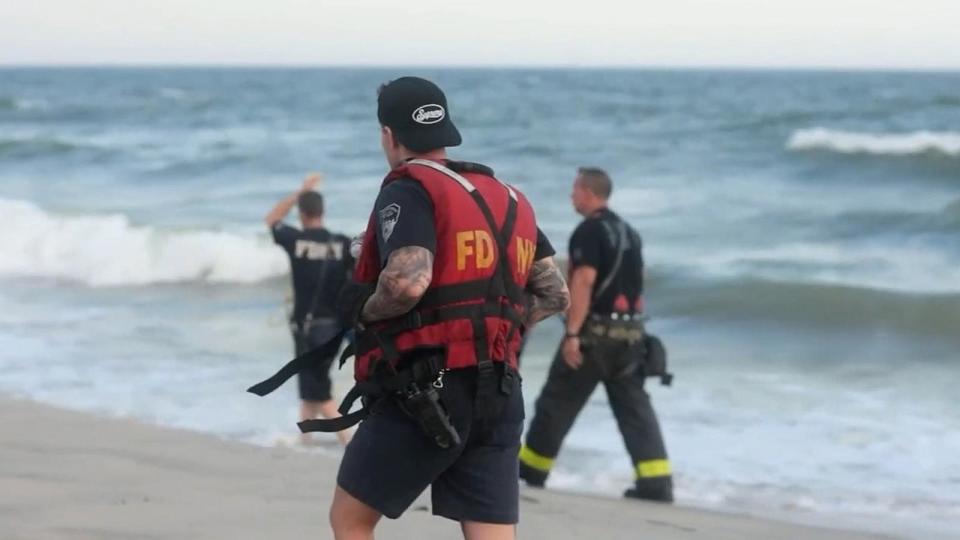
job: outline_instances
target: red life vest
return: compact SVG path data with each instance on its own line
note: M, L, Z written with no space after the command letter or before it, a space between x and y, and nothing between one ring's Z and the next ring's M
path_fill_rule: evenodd
M446 350L445 368L489 367L494 362L504 362L516 370L521 338L524 304L523 292L535 256L537 228L532 207L522 194L491 176L472 170L457 173L437 162L417 159L409 161L389 173L382 186L402 178L414 179L423 187L433 202L436 245L432 280L425 295L411 312L399 318L371 324L357 336L355 359L355 379L364 381L377 370L393 368L402 353L421 347L438 347ZM376 283L382 270L376 235L376 215L371 215L354 278L360 283Z

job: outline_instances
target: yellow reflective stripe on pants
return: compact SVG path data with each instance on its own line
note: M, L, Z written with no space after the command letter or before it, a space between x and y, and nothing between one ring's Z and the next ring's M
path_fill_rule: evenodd
M520 461L532 468L544 472L549 472L555 460L554 458L551 458L538 454L525 445L521 449L519 455Z
M640 461L636 466L636 472L637 478L649 478L669 476L671 475L671 469L669 461L665 459L656 459L654 460Z

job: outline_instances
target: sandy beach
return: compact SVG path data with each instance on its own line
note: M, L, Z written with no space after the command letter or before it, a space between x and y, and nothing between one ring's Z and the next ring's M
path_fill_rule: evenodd
M6 540L74 539L142 539L331 538L326 516L338 463L334 457L282 448L264 448L221 440L209 435L145 425L131 420L103 418L4 397L0 401L0 536ZM523 491L519 538L575 539L580 538L685 540L834 539L850 540L892 538L888 536L815 528L701 510L530 490ZM457 524L429 515L429 499L424 497L400 520L381 523L378 539L459 538Z

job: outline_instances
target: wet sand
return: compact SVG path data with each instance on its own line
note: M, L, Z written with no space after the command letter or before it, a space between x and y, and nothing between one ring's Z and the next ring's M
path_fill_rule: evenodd
M136 539L331 539L327 516L338 461L332 456L280 447L264 448L223 440L204 434L145 425L131 420L104 418L9 398L0 398L0 537L6 540L73 539L91 540ZM894 537L796 525L705 510L524 489L518 538L536 539L781 540L859 540ZM380 539L460 538L458 524L429 515L429 497L423 497L401 520L383 520L377 534Z

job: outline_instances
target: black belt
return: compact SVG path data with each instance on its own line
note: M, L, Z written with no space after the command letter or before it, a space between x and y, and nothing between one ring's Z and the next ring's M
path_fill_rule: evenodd
M247 391L262 397L274 391L285 383L290 378L316 363L324 359L335 355L346 330L341 330L325 343L298 356L285 365L271 377L250 387Z
M590 313L588 318L598 321L610 321L631 322L629 321L644 322L650 319L641 312L631 313L618 313L614 312L612 313Z

